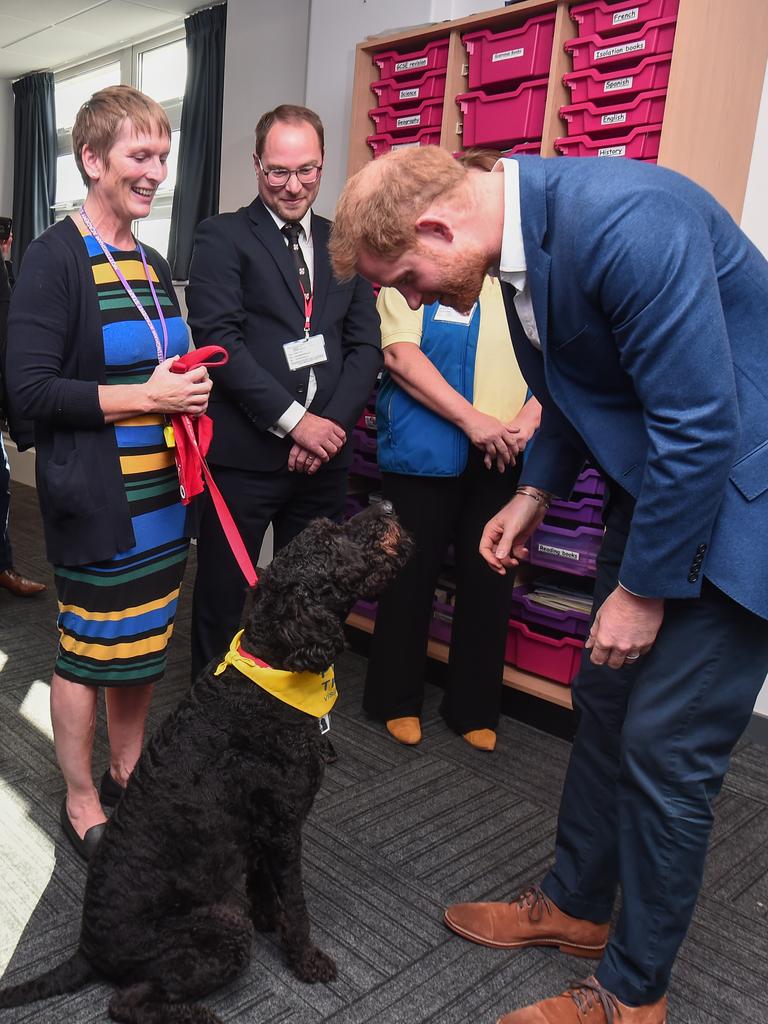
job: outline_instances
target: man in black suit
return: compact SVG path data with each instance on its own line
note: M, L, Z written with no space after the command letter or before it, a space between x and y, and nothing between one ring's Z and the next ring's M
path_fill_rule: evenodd
M304 107L283 105L263 115L257 124L254 159L259 195L249 206L205 220L198 228L186 296L194 343L223 345L231 356L226 367L210 371L214 381L208 412L215 424L208 462L255 562L268 524L273 524L275 551L285 545L315 517L341 519L351 458L350 435L382 364L379 321L370 285L358 276L344 285L333 278L327 249L330 223L310 210L320 188L324 141L323 126L316 113ZM244 582L209 500L203 512L198 547L198 569L193 598L192 676L226 648L239 624L245 596Z

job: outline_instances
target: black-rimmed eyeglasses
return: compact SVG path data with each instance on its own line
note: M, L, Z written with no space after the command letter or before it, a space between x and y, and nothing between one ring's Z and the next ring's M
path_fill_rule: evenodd
M257 156L258 164L269 186L275 188L283 188L294 174L302 185L311 185L317 183L322 170L322 165L306 165L295 169L279 168L272 168L268 170L262 164L261 159Z

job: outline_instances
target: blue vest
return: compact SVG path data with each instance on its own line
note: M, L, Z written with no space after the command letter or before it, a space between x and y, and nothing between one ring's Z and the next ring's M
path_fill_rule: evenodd
M376 405L378 444L378 464L383 471L410 475L455 477L461 474L466 466L469 444L467 436L455 425L424 406L400 387L385 370L383 374ZM475 366L480 319L480 306L478 302L468 325L435 320L435 316L440 307L439 302L424 307L423 316L421 350L453 388L471 403L473 399Z

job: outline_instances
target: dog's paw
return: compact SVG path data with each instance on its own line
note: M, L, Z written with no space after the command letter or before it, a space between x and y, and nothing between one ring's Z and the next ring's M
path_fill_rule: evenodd
M335 980L337 976L337 968L333 959L316 947L309 947L292 965L293 972L301 980L308 983L327 982Z

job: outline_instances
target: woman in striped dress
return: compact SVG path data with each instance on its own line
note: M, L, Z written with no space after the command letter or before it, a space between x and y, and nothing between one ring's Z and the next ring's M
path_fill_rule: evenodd
M161 106L130 87L118 86L97 92L79 111L73 130L73 151L88 192L79 214L52 227L27 249L12 309L9 331L8 378L15 406L35 421L38 496L58 594L60 643L51 685L51 709L57 757L68 788L60 813L63 829L77 851L87 859L98 841L106 818L101 804L116 802L141 752L144 725L154 683L162 677L188 548L187 510L181 505L174 459L163 432L170 413L202 414L206 408L211 384L203 367L178 375L170 372L171 363L188 349L188 333L177 308L167 263L154 251L136 243L131 222L148 214L154 194L166 176L171 127ZM98 686L105 686L111 762L96 793L91 765Z

